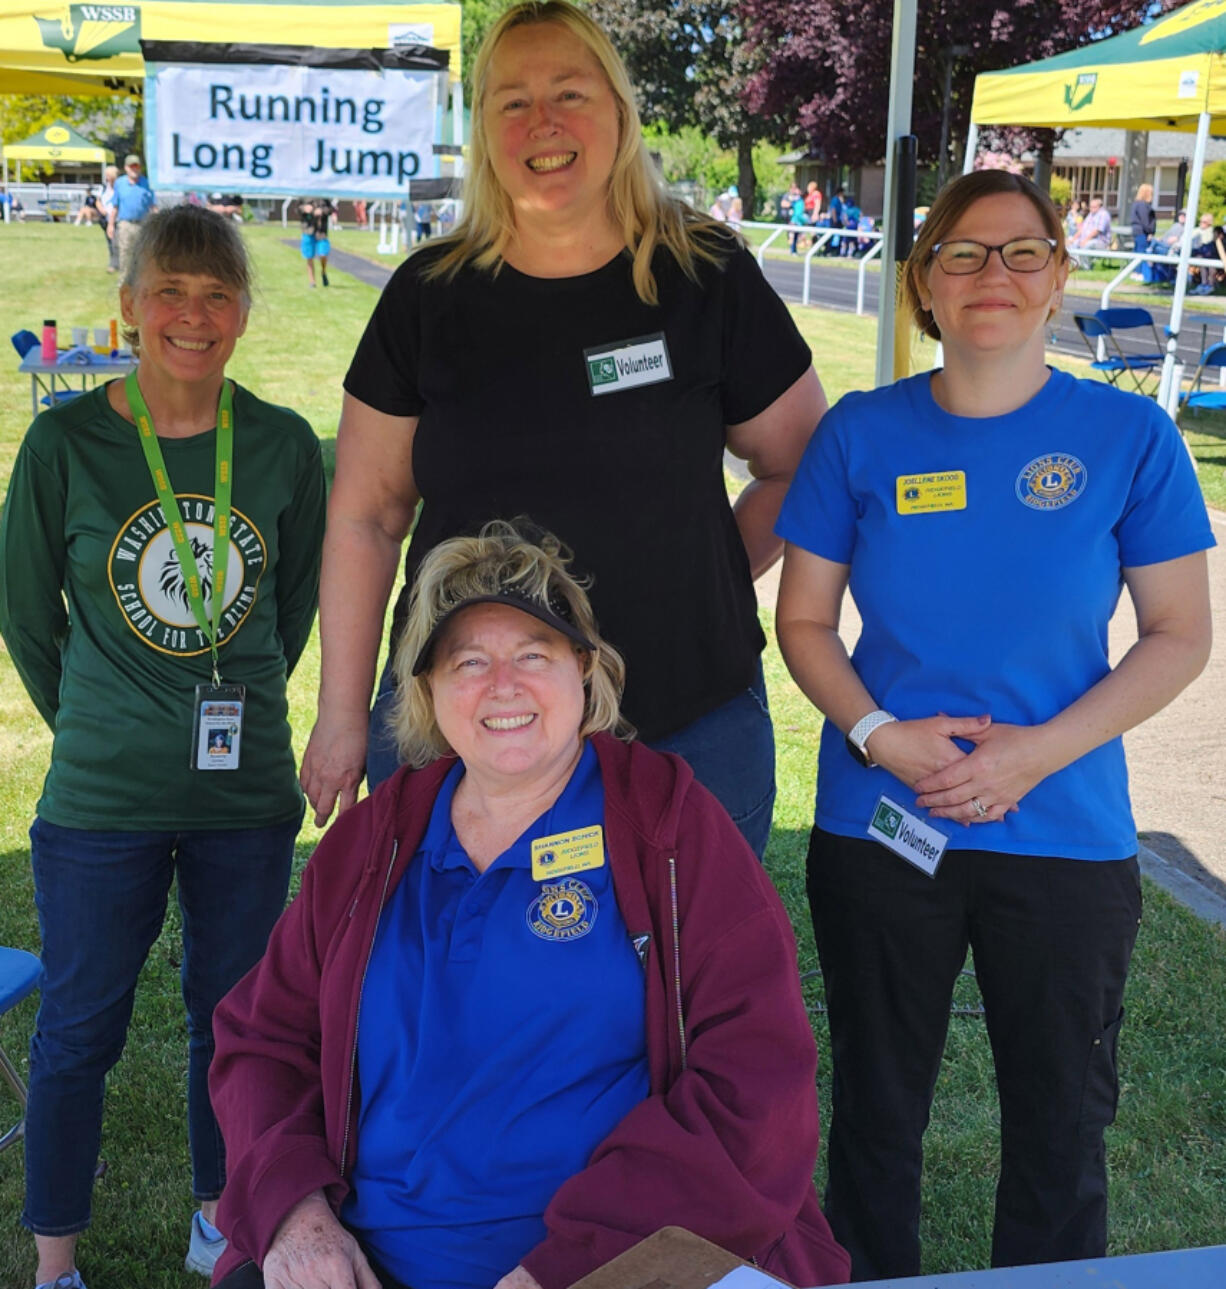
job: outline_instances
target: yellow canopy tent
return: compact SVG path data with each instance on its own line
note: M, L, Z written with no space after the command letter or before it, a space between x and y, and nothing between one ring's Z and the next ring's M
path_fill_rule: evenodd
M0 152L3 158L4 182L7 189L10 162L17 163L20 178L20 162L25 161L51 163L74 166L97 166L101 180L103 168L114 160L113 152L92 143L60 120L20 142L4 145Z
M980 74L976 79L966 157L968 170L972 164L980 125L1064 128L1075 127L1111 127L1142 131L1154 129L1196 131L1196 141L1187 199L1188 210L1196 212L1200 192L1206 144L1210 133L1226 132L1226 0L1195 0L1153 22L1057 56L1002 71ZM1177 274L1168 345L1158 400L1173 413L1179 390L1173 379L1179 326L1182 318L1192 234L1197 220L1188 218Z
M258 0L254 3L215 3L210 0L143 0L137 3L62 3L31 0L0 0L0 93L80 95L138 92L144 73L139 41L204 41L307 45L329 48L387 48L420 43L449 51L451 83L460 82L460 4L379 3L362 0Z

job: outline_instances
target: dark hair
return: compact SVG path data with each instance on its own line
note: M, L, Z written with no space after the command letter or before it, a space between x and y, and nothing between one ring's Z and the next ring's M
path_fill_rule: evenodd
M235 222L205 207L185 203L154 211L143 220L131 249L121 285L134 292L145 268L152 264L164 271L208 275L237 290L246 306L251 304L253 272L245 243ZM125 326L122 338L135 353L138 349L139 339L135 328Z
M1053 260L1058 267L1068 259L1061 219L1049 196L1024 176L1001 170L981 170L955 178L940 191L919 231L905 265L899 287L898 303L911 317L917 329L932 339L940 340L940 332L931 314L921 304L921 282L931 259L932 247L941 242L971 206L982 198L1003 194L1018 194L1029 200L1039 214L1048 236L1057 242Z

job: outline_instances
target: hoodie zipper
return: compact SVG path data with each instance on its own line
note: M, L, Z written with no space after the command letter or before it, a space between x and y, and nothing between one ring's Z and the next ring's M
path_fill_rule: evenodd
M684 1017L682 1006L682 992L679 945L679 921L675 856L670 856L668 861L669 873L672 928L674 987L678 1032L680 1047L680 1061L682 1072L687 1068L687 1047Z
M362 998L378 929L398 851L399 841L394 839L369 945L367 951L358 993L357 1010L352 1046L345 1113L345 1127L339 1165L339 1174L343 1178L345 1174L352 1119L352 1109L358 1057L358 1035L360 1027ZM358 905L356 898L348 916L353 917Z

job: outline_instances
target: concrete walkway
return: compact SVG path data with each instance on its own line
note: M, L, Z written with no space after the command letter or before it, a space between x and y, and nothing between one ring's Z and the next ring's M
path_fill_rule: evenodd
M1204 673L1167 708L1125 736L1134 813L1141 842L1141 864L1146 874L1203 917L1226 927L1226 512L1209 511L1219 545L1207 552L1216 646ZM1136 638L1136 620L1126 591L1109 630L1110 659L1117 662ZM860 619L849 596L845 600L840 633L850 650L860 631ZM778 587L778 566L757 582L759 602L773 611Z

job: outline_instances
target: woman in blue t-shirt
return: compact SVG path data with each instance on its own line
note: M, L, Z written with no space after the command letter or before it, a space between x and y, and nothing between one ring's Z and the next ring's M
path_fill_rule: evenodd
M816 820L808 858L808 890L829 1005L834 1071L827 1212L860 1280L917 1274L922 1140L944 1043L952 988L970 945L986 1009L1001 1106L1002 1144L992 1262L1003 1266L1103 1254L1106 1235L1105 1127L1114 1119L1123 989L1142 905L1121 735L1171 701L1204 667L1210 637L1205 550L1214 543L1194 474L1173 423L1153 402L1047 368L1044 329L1058 308L1069 268L1058 216L1047 197L1024 178L986 171L953 181L933 205L906 266L901 297L921 331L944 345L944 366L886 388L847 396L822 420L784 505L777 530L788 542L778 608L778 636L793 676L826 717L820 750ZM1106 654L1107 626L1125 584L1137 612L1138 641L1113 669ZM865 625L850 659L838 634L840 606L848 585Z

